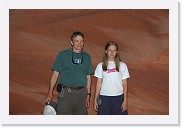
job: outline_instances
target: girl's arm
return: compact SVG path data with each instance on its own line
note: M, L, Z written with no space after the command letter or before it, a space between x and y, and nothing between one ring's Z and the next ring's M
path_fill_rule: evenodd
M122 83L123 88L124 98L124 100L122 104L121 108L123 112L126 110L127 110L128 99L128 95L127 84L127 79L126 79L122 80L123 85Z
M97 81L95 89L94 102L94 110L97 111L98 111L98 99L100 92L102 82L102 78L97 78Z

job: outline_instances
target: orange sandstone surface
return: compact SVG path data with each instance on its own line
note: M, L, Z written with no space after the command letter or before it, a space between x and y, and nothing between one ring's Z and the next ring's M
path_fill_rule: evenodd
M61 9L59 10L55 9L49 10L37 9L33 10L29 9L10 9L9 14L9 64L9 115L41 115L44 107L44 102L46 98L50 80L52 73L51 67L55 59L58 52L71 47L69 42L72 32L77 31L82 31L85 35L86 44L85 45L84 50L90 54L95 69L97 64L101 61L105 43L110 40L114 40L118 42L120 52L122 61L127 64L130 74L130 79L128 79L128 110L130 115L169 115L169 11L164 9L159 10L155 9L149 10L151 9L129 9L108 10L98 9ZM90 115L94 115L96 114L93 110L93 97L96 84L96 78L92 75L92 90L91 105L88 110ZM56 101L57 95L56 90L54 90L54 98Z

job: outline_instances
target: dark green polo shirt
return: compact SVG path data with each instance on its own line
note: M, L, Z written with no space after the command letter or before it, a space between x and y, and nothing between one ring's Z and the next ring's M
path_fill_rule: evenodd
M90 56L86 52L82 51L82 55L81 53L73 53L71 49L67 49L67 50L62 51L58 53L57 57L52 67L52 70L56 71L60 73L59 83L68 86L73 87L86 86L87 84L87 75L89 75L93 73L93 68ZM74 64L73 62L75 59L81 60L82 64Z

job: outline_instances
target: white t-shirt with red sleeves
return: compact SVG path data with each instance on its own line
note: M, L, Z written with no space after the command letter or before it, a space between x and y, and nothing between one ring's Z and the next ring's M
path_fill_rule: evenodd
M94 75L94 76L98 78L102 78L102 83L100 93L100 95L111 96L117 96L123 94L123 91L122 80L126 79L130 77L129 72L127 66L124 62L120 62L120 66L119 73L116 69L115 66L115 62L113 61L108 61L108 64L107 71L103 71L102 66L103 62L99 63L96 68Z

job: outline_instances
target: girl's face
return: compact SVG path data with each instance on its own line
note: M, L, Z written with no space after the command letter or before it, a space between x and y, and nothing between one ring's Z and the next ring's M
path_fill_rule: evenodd
M74 53L75 52L81 52L82 48L83 50L84 44L84 40L82 36L79 35L77 36L75 38L74 37L72 42L71 40L71 45L72 45Z
M106 52L108 56L108 60L110 61L114 61L117 53L118 53L117 49L115 45L111 45L107 48L108 49L104 51Z

